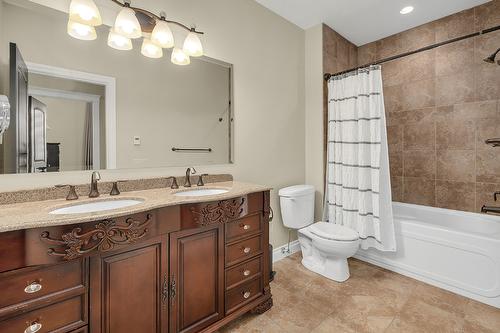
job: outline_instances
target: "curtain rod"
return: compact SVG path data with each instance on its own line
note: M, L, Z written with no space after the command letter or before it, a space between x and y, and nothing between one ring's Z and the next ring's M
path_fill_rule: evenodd
M445 45L459 41L478 36L500 30L500 25L490 28L477 32L466 35L441 42L430 45L416 50L407 52L397 55L382 59L378 61L353 68L332 74L328 73L324 73L324 79L327 81L332 77L348 73L357 70L371 66L378 65L394 60L401 58L418 53L436 48Z

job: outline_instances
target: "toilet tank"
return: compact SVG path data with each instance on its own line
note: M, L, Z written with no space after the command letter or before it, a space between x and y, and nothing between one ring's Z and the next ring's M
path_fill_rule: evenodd
M315 190L313 186L309 185L297 185L295 186L287 187L282 189L278 192L280 199L281 212L284 225L288 228L295 229L300 229L314 223L314 202Z

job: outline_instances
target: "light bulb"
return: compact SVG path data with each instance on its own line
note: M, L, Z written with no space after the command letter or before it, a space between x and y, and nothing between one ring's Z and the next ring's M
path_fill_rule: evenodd
M97 26L102 24L102 19L98 9L93 0L72 0L70 4L69 15L69 19L74 22L92 26Z
M412 6L409 6L402 8L400 12L400 13L404 15L407 14L411 13L414 9L414 7Z
M144 38L141 49L141 53L145 56L151 58L160 58L163 56L163 52L161 47L152 42L151 40Z
M179 48L174 48L172 52L171 58L171 62L177 65L189 65L190 63L190 57L186 54L185 54L183 50Z
M203 48L200 40L196 33L192 32L190 32L186 38L183 45L183 50L187 55L195 57L198 57L203 55Z
M174 46L174 38L171 30L167 22L162 20L158 20L152 32L151 41L155 43L159 46L163 48L170 48Z
M133 48L132 43L130 39L117 33L112 29L110 29L110 31L108 35L108 39L107 44L111 47L118 50L130 50Z
M133 38L131 39L140 38L142 35L141 27L133 9L126 7L124 7L119 13L116 18L114 28L116 32L128 38Z
M71 37L82 40L95 40L97 37L96 31L94 27L92 26L86 25L76 22L70 20L68 23L67 28L67 32Z

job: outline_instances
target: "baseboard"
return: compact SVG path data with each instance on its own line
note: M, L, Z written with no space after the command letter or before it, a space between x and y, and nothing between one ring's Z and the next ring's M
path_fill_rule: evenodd
M274 249L273 252L273 262L276 262L290 255L300 251L300 245L298 240L293 240L295 241L290 242L290 252L283 252L283 251L288 249L288 244L279 247Z

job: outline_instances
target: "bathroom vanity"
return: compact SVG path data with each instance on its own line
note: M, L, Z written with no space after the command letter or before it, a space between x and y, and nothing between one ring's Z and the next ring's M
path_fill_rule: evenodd
M212 332L247 312L262 313L271 308L272 298L269 283L269 224L270 209L268 189L248 188L240 183L237 191L231 190L216 200L212 198L174 197L170 189L161 189L133 192L146 198L143 204L106 215L92 214L82 218L80 214L51 217L46 213L51 201L23 204L27 222L20 216L5 230L5 214L0 221L0 267L0 332L142 332ZM44 217L37 224L36 215ZM57 200L59 207L67 203ZM12 211L16 209L15 205L9 205Z

